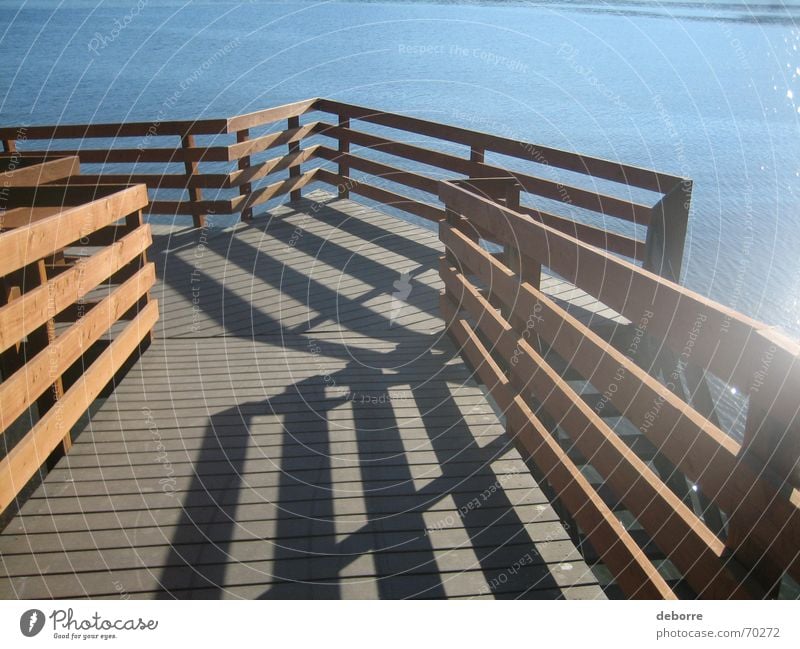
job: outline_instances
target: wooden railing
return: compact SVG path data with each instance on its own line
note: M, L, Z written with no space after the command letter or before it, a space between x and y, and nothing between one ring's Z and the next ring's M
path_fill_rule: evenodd
M113 358L86 375L96 393L152 326L156 309L142 305L153 271L140 257L150 238L140 214L192 215L198 227L208 214L239 214L245 219L271 199L287 194L296 201L303 187L319 181L334 187L340 196L357 195L439 224L447 253L440 272L446 288L442 303L448 329L505 414L509 431L561 507L628 596L673 597L686 587L700 597L772 596L783 579L800 578L797 399L800 389L797 345L761 324L678 286L692 187L689 179L494 135L324 99L313 99L236 117L195 121L0 128L7 159L23 185L26 173L14 151L18 143L34 165L61 165L38 170L40 184L60 177L65 184L36 195L54 203L5 212L6 227L25 226L0 237L56 232L52 218L71 224L70 236L15 263L0 248L0 272L10 277L38 266L39 282L60 282L58 308L25 322L40 329L38 336L0 324L2 351L58 345L51 320L63 319L80 297L73 269L61 273L58 251L77 240L77 214L90 215L92 245L107 246L81 265L97 269L93 286L111 277L127 281L111 295L123 295L96 312L115 317L136 301L138 312ZM623 323L604 331L583 322L540 290L543 266L620 315ZM18 478L0 485L4 508L22 480L58 442L45 401L38 427L46 445L31 441L4 459L4 470L16 462ZM720 426L706 377L747 397L747 421L742 444ZM55 384L55 403L66 404L70 422L87 401L56 385L59 371L26 392L26 409ZM102 334L82 318L60 346L63 367L75 361L67 343ZM3 317L17 317L28 303L45 308L31 297L2 306ZM592 386L602 398L592 408L583 390ZM149 204L143 186L116 188L113 184L146 183L153 199ZM3 382L3 409L16 393ZM137 275L119 274L139 256ZM64 202L89 201L85 208L64 209ZM76 160L96 168L76 175ZM17 187L16 202L33 199ZM110 226L125 215L126 226Z
M286 193L297 200L303 187L316 180L337 188L341 196L356 194L434 222L444 218L444 207L438 199L437 180L445 178L514 177L522 196L518 209L552 228L631 259L668 278L679 280L692 182L672 175L449 125L324 99L313 99L225 119L142 123L0 127L0 139L9 150L24 133L24 150L53 157L78 156L82 164L100 167L75 177L74 183L146 183L151 192L150 214L193 215L195 226L202 226L207 214L240 214L244 220L252 217L254 208ZM615 196L597 189L598 183L623 190ZM652 205L632 195L634 191L653 197ZM321 161L323 165L301 170L310 161ZM325 115L336 117L331 123L323 121ZM531 172L530 167L539 168L547 174ZM514 159L526 169L512 167ZM71 149L58 142L72 141Z
M101 183L145 183L154 195L146 210L148 214L175 215L192 215L196 226L203 226L207 214L240 214L249 218L254 207L284 193L298 190L310 181L313 174L299 174L299 165L310 157L312 152L298 150L297 144L311 133L313 125L298 126L296 118L313 108L314 99L290 105L225 119L104 124L13 127L0 128L0 137L7 152L23 145L26 152L37 152L51 158L77 156L82 164L100 167L72 178L70 183L90 185ZM289 169L290 179L255 188L254 183L284 169ZM254 156L279 148L288 146L289 154L254 162ZM252 129L270 127L280 120L289 120L285 130L253 135ZM236 167L212 172L200 166L230 167L233 162ZM185 194L185 198L161 198L176 192ZM203 195L210 191L217 193L212 199ZM59 144L63 139L71 149Z
M507 417L508 432L533 462L626 594L632 597L676 597L665 576L645 555L644 545L654 543L696 595L710 598L753 597L774 594L785 574L800 578L799 440L800 348L773 330L643 269L487 198L463 183L441 182L440 195L449 216L439 227L446 253L440 270L445 287L441 302L450 334ZM633 343L616 348L525 279L520 269L544 265L637 325L636 344L674 353L680 360L673 374L656 378L637 362ZM683 366L696 365L749 397L745 439L741 445L680 397ZM723 529L713 530L688 496L706 498L724 513ZM685 479L683 493L673 491L674 477L661 475L650 464L654 453L664 454ZM574 385L592 384L606 402L607 408L592 408ZM479 242L484 238L514 250L516 263L504 256L490 254ZM620 418L627 420L637 434L620 434ZM587 466L601 476L600 484L592 484L587 478ZM645 540L635 540L631 529L641 527ZM601 417L613 409L614 419Z
M148 296L155 279L154 265L146 261L146 251L151 242L151 228L141 220L148 203L145 185L104 185L82 186L72 182L79 168L76 158L37 160L10 151L3 159L7 173L0 175L4 182L0 202L0 378L0 435L4 435L4 453L0 458L0 515L4 512L53 454L69 450L72 428L94 401L148 340L158 314L157 303Z
M538 205L521 203L518 208L536 220L602 248L638 261L658 273L675 279L679 277L692 186L689 180L641 168L453 126L319 98L313 106L317 110L338 116L338 125L317 123L315 132L339 140L338 150L322 146L315 151L315 156L339 163L338 175L320 174L319 179L380 202L393 205L422 218L438 221L444 218L444 207L438 199L437 181L444 175L450 178L511 177L525 196L565 206L568 213L576 209L627 222L648 228L645 240L577 220L568 215L551 213ZM355 121L379 126L437 142L459 145L466 150L460 155L400 141L352 128ZM508 164L487 163L487 153L518 160L588 179L589 189L570 184L565 180L548 178L520 170ZM659 199L653 206L602 193L591 187L599 180L615 183L626 189L635 188L659 194ZM429 195L428 201L411 198L365 183L363 176L378 177ZM435 168L437 173L405 170L367 157L375 152ZM363 177L356 181L351 176L354 169ZM352 145L360 147L359 156L351 152Z
M55 182L79 174L79 160L77 156L71 156L59 158L49 158L43 155L35 154L25 154L18 152L7 152L0 155L0 176L2 180L4 189L10 189L10 187L33 186Z

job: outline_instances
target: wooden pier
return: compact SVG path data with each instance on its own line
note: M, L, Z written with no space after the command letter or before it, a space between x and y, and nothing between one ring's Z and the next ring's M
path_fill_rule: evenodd
M0 273L5 281L0 316L0 422L6 449L0 460L0 597L296 598L517 597L548 598L792 597L800 571L799 439L796 393L800 385L799 346L771 329L678 285L692 183L667 174L372 109L316 99L227 119L161 123L155 136L149 123L25 128L23 152L16 151L20 129L0 128L8 190L0 196ZM716 417L713 384L747 395L744 440L738 442ZM191 215L194 227L149 225L146 215ZM208 215L241 214L233 228L214 228ZM433 228L396 217L398 210L434 224ZM277 207L267 202L284 194L292 201ZM333 113L334 124L309 117ZM79 148L53 144L79 139ZM103 148L85 147L99 137Z
M255 597L604 597L596 581L448 338L438 315L440 246L434 233L348 201L317 195L324 203L303 202L227 232L190 231L155 236L151 255L157 260L159 280L150 292L162 306L153 344L92 416L91 423L0 537L3 571L0 596L23 598L60 597ZM394 286L408 272L407 296Z

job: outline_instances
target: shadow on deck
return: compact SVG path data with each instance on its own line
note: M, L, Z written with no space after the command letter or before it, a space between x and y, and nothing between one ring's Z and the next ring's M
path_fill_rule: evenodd
M0 537L0 597L323 598L354 597L472 597L601 598L605 595L524 462L504 434L504 426L447 337L438 314L440 245L436 234L355 203L318 193L230 231L195 230L156 235L153 250L160 280L153 291L163 310L153 343L91 420L90 424Z

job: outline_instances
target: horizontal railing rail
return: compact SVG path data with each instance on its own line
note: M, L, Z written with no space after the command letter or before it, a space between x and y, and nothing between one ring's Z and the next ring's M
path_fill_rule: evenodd
M79 174L79 159L75 156L60 158L50 158L35 154L25 154L18 152L0 153L0 177L5 188L27 186L33 186L53 182Z
M680 279L683 251L692 187L690 180L660 172L467 129L320 98L315 105L316 110L338 115L338 125L319 123L316 131L339 140L340 163L338 184L364 196L362 182L356 183L348 176L349 169L365 162L349 157L352 145L406 159L454 174L470 177L509 176L519 183L521 191L539 203L543 199L565 205L570 211L577 208L598 214L603 224L607 217L634 223L647 228L645 240L574 220L571 216L551 214L539 204L521 206L534 218L579 238L588 237L588 242L641 262L651 270L676 281ZM463 157L351 128L354 120L440 141L450 142L469 148L468 154ZM535 175L509 165L486 164L486 153L492 153L536 164L543 168L558 169L594 180L588 188L574 186L562 179L555 180ZM593 187L598 178L628 188L633 187L662 195L657 202L651 205L602 193ZM401 196L402 210L431 214L430 204L414 205L413 199ZM416 180L389 171L393 180L413 188ZM329 160L332 156L329 150L323 152ZM431 178L441 179L441 172Z
M145 185L96 185L52 184L69 180L79 171L76 158L33 162L27 157L26 175L17 186L8 176L0 204L0 395L0 429L6 451L0 460L0 514L4 513L54 453L67 451L71 443L71 430L95 400L148 340L158 314L157 303L148 296L155 279L154 265L147 262L146 252L151 242L151 227L141 219L149 201ZM35 179L48 183L36 186Z
M294 124L298 117L312 109L315 99L229 118L107 124L0 127L0 136L7 154L14 153L18 144L26 146L26 153L44 154L49 158L78 157L81 163L100 166L99 170L90 171L69 181L77 184L94 185L98 183L146 183L152 194L146 213L162 215L191 215L197 228L204 224L206 214L241 214L247 219L253 207L285 193L296 192L313 180L313 172L297 175L300 165L314 154L291 150L314 131L314 124ZM249 185L281 170L288 170L293 181L289 184L273 182L267 187L253 188ZM290 155L250 165L250 157L275 150L280 147L288 147ZM228 165L235 162L236 168L208 174L199 165ZM284 119L288 128L252 136L251 129L268 129ZM163 198L164 191L182 191L186 199ZM60 144L61 140L77 140L79 145L68 148ZM209 200L204 198L203 191L216 190L217 196ZM209 138L209 144L199 144L197 138ZM234 196L219 195L227 190L235 192ZM141 169L155 166L155 171Z
M516 179L523 197L520 208L540 222L614 253L628 257L671 279L679 279L692 183L677 176L463 128L330 100L317 98L225 119L0 128L0 138L9 150L20 140L28 150L54 157L77 156L83 164L102 166L73 180L79 184L146 182L151 192L149 214L192 215L196 226L203 225L206 214L238 214L248 220L256 207L285 194L298 199L302 188L316 181L336 187L341 196L357 194L427 220L438 221L446 216L435 185L442 176L467 178L505 176ZM487 153L590 179L588 187L487 161ZM598 191L596 180L658 193L662 198L654 205ZM408 136L445 145L466 147L464 156L401 139ZM355 127L355 123L392 130L396 135L371 133ZM604 227L608 221L638 225L627 234L619 230L624 226ZM335 124L307 118L311 114L336 116ZM573 218L576 210L595 215L594 222ZM565 213L557 214L544 207L547 202L563 206ZM335 169L319 167L301 168L313 162L336 164ZM80 140L79 145L70 149L58 143L62 140ZM334 147L315 141L319 138L336 140ZM287 172L285 181L273 178L278 172ZM165 195L182 191L184 199ZM643 227L648 235L640 239Z
M238 214L250 220L254 209L284 195L299 200L303 188L315 183L330 185L341 198L354 194L438 224L447 255L440 269L445 288L441 304L450 333L506 415L509 432L548 483L552 493L629 596L674 598L684 584L699 596L728 597L772 595L783 577L800 578L799 441L796 396L800 391L799 347L769 328L679 286L692 186L686 178L510 138L331 100L317 98L225 119L0 128L0 172L13 189L0 194L0 272L6 284L6 303L0 307L0 347L3 357L3 429L36 403L41 419L2 462L14 480L0 483L0 510L43 462L42 449L56 448L66 428L53 423L55 403L65 405L67 423L89 403L64 384L62 372L27 387L19 377L20 362L38 362L43 349L55 349L63 367L75 362L73 345L96 345L105 330L98 321L132 320L80 379L86 394L97 394L146 336L158 314L146 294L154 276L144 254L151 237L141 214L192 215L195 226L203 226L207 214ZM609 333L576 318L564 303L545 295L540 284L544 267L621 317ZM747 419L741 444L718 424L706 376L746 397ZM77 242L98 250L78 262L64 251ZM677 577L672 576L647 553L656 547ZM90 287L117 286L107 297L90 295ZM598 407L590 406L585 387L599 392ZM584 475L586 466L603 479L599 486ZM51 288L58 297L53 305L42 301ZM637 434L620 434L621 420ZM78 268L89 278L77 284ZM59 323L71 326L56 336Z
M628 596L666 596L664 577L646 560L599 491L585 480L569 453L574 451L603 478L601 484L638 523L698 596L719 598L773 594L784 575L800 578L800 502L798 472L800 453L800 421L796 396L800 387L799 346L764 325L484 196L464 183L441 182L440 194L449 216L439 227L446 253L440 272L445 285L442 302L451 335L507 416L509 434L528 453ZM659 381L624 351L614 347L521 275L520 268L543 264L589 295L641 326L656 344L742 391L749 399L745 437L741 445L680 397L670 383L681 381L680 371ZM721 510L727 522L722 530L713 529L668 483L673 476L660 475L634 449L655 448L689 481L696 496L702 495ZM619 422L609 423L562 376L570 370L597 389L617 417L625 418L649 445L633 445L635 437L618 435ZM489 253L478 241L485 237L516 252L504 258ZM565 448L560 447L544 421L554 422Z
M552 166L658 192L664 194L682 181L679 177L625 164L494 135L426 120L325 99L317 99L314 105L314 109L338 115L341 119L352 120L356 119L473 147L479 150L490 151L539 163L543 161Z

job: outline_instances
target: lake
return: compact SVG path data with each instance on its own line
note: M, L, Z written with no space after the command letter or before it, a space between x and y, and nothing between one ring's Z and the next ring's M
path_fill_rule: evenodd
M162 2L133 0L108 2L0 2L0 121L5 124L134 120L190 118L236 114L314 96L324 96L469 127L685 175L694 179L694 194L683 282L693 289L794 334L800 333L800 233L797 194L800 177L800 54L800 6L796 3L754 2L594 2L590 1L390 3ZM227 53L203 66L219 48Z

